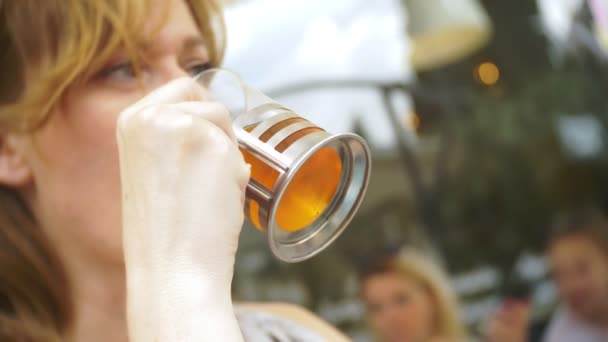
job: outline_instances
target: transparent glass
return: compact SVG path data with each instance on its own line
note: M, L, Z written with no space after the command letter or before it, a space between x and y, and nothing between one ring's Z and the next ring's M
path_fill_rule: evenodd
M268 234L268 241L273 254L280 259L289 262L298 262L314 256L331 244L346 227L361 203L368 183L370 171L370 154L368 146L362 138L354 134L331 134L269 98L259 91L247 85L233 72L223 69L212 69L198 75L196 79L208 92L212 99L223 103L232 114L233 126L243 156L251 166L251 178L247 188L245 206L245 216L254 226Z

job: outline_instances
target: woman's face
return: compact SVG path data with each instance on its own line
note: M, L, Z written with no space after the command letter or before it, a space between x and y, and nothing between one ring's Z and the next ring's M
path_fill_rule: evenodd
M21 187L40 224L64 257L77 256L92 257L95 262L122 264L121 221L121 202L118 160L115 130L117 118L120 112L147 92L168 82L173 79L198 73L208 66L209 57L201 36L186 4L181 0L171 0L170 14L159 35L142 46L146 58L141 70L140 80L136 79L125 51L118 51L105 66L91 78L69 90L44 127L33 134L23 153L30 175ZM150 17L148 25L153 28L163 14L154 12Z
M369 322L383 341L398 342L425 342L434 336L434 308L432 299L427 290L409 278L392 273L384 273L371 276L363 283L363 297L367 307Z

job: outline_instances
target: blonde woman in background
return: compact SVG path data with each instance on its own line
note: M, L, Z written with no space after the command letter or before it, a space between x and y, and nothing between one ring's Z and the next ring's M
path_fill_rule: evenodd
M432 260L432 258L412 249L405 249L393 255L382 256L368 264L362 272L360 282L361 296L367 308L369 323L377 335L379 341L390 342L458 342L466 340L465 328L459 316L459 310L456 298L444 273Z
M213 0L0 0L0 251L0 341L150 342L239 341L244 338L257 341L291 340L340 341L345 339L340 333L303 309L285 304L247 305L234 311L230 293L235 254L243 218L244 190L250 173L238 149L226 108L209 100L191 77L222 62L222 10Z

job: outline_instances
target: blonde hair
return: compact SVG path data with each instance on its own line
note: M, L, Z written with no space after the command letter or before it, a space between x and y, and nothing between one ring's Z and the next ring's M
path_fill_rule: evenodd
M466 341L466 329L460 316L458 300L450 285L447 275L432 257L412 248L400 249L396 254L379 257L366 267L361 276L362 289L367 280L376 275L385 274L394 274L413 281L427 291L434 304L435 322L434 336L451 341Z
M0 126L22 129L34 129L41 126L67 89L103 66L118 47L124 47L135 62L141 61L142 57L138 50L141 33L151 10L150 0L97 0L93 1L71 0L3 0L0 27L0 41L2 49L0 60L6 72L0 81ZM214 0L186 0L209 50L211 65L219 65L223 55L224 37L219 5ZM167 13L167 7L160 12Z
M2 70L0 81L0 129L3 134L10 132L29 133L44 125L50 114L61 101L66 91L101 68L118 48L124 48L136 64L141 61L139 46L143 28L152 8L152 0L0 0L0 63ZM62 340L70 328L72 316L72 302L66 275L58 257L28 208L14 189L0 186L0 340L33 341ZM222 58L224 42L221 8L214 0L185 0L208 47L212 65L219 65ZM166 14L168 7L159 11Z

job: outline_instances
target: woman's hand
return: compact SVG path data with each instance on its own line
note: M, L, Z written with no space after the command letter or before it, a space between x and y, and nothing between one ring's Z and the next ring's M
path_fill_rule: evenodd
M241 339L232 308L230 290L235 255L243 218L243 206L245 187L249 178L249 170L240 153L232 130L230 116L221 104L204 101L204 91L193 80L185 78L174 81L150 94L120 114L117 130L123 197L123 238L127 277L129 328L132 341L166 341L237 340Z

